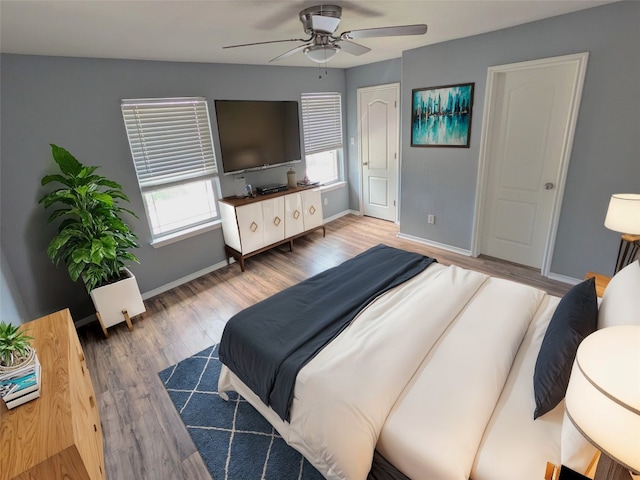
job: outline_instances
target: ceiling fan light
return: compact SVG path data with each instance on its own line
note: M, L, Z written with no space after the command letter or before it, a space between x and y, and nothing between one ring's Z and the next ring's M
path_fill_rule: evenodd
M317 63L324 63L328 61L336 55L341 48L337 45L331 44L329 45L315 45L309 46L304 49L304 54L311 60Z

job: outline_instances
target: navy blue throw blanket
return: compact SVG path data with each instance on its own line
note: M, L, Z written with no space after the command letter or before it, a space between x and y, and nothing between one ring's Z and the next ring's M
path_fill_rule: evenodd
M379 295L408 280L426 269L435 260L419 254L408 252L383 245L378 245L339 265L280 292L240 312L230 319L225 327L219 349L219 359L284 420L288 422L296 377L301 368L344 329L360 311Z

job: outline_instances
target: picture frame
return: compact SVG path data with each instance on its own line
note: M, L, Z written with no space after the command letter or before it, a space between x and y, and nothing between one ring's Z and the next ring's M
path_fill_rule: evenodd
M442 147L469 148L472 122L473 96L475 83L463 83L459 84L412 89L411 118L411 147Z

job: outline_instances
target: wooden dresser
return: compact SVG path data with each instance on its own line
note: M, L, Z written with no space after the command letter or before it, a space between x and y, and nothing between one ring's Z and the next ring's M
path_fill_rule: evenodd
M63 310L27 323L22 326L31 337L42 367L41 397L10 410L0 400L0 480L16 479L23 480L66 480L105 479L104 468L103 436L93 387L71 316L68 310Z

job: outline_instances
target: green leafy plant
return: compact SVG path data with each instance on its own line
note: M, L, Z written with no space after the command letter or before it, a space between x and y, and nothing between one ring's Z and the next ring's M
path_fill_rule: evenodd
M75 281L82 277L89 292L99 286L114 282L121 278L121 270L125 267L127 262L138 262L136 256L129 251L138 247L136 236L121 218L121 214L125 212L137 218L134 213L119 205L120 201L129 201L119 184L95 173L98 167L83 165L65 149L52 144L52 155L60 170L60 174L47 175L40 180L43 186L52 183L60 184L59 188L47 194L39 201L47 209L53 206L57 207L48 218L49 223L62 218L57 234L51 241L47 249L48 255L57 266L62 260L66 265L71 279Z
M20 359L28 355L28 350L32 337L27 336L24 331L20 331L16 326L4 322L0 322L0 365L7 367L20 363Z

